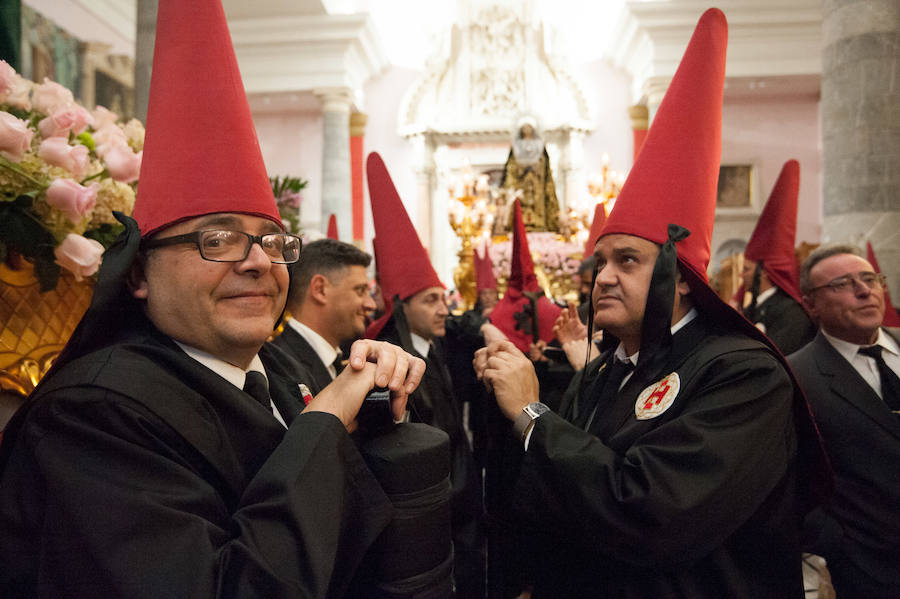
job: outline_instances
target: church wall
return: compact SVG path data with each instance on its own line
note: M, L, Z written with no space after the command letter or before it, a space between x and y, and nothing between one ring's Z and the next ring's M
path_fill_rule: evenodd
M622 70L614 68L605 61L600 60L573 66L573 70L581 77L588 103L594 117L595 130L584 139L584 167L586 175L600 170L604 153L609 155L609 168L621 172L630 169L633 162L633 135L628 110L629 104L630 76Z
M325 225L321 221L321 213L323 122L322 114L313 112L277 113L255 112L253 117L266 169L270 176L288 176L299 177L308 181L307 187L302 190L301 221L304 230L324 231Z
M717 222L713 245L714 253L718 243L725 241L725 233L747 240L786 160L794 158L800 162L800 183L798 207L797 244L803 242L818 243L821 237L823 220L821 206L821 173L822 169L818 98L810 96L797 97L726 99L723 110L722 164L753 164L756 168L755 178L756 194L752 220L739 226L729 222Z
M427 216L417 203L416 158L413 142L398 135L398 109L405 93L421 75L421 71L391 65L384 72L368 81L364 88L365 104L364 111L368 116L364 141L364 161L370 152L377 151L382 156L411 220L417 229L427 228ZM367 249L371 251L371 239L374 235L368 190L368 186L364 184L365 208L365 233Z

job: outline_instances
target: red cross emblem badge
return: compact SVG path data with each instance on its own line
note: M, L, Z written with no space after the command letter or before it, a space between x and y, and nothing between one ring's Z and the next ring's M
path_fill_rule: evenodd
M680 388L680 377L676 372L672 372L664 378L644 389L639 395L635 404L635 415L637 420L645 420L655 418L667 410L675 400Z

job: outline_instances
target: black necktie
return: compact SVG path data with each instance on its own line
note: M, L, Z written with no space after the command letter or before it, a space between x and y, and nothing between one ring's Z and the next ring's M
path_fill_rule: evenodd
M589 430L594 411L612 402L615 398L625 377L633 370L634 366L631 360L622 361L614 358L611 364L607 366L607 370L602 387L599 391L593 384L589 387L585 397L579 398L578 413L575 424L585 430Z
M266 377L261 372L255 371L249 371L246 374L243 390L247 393L263 406L266 410L271 411L271 402Z
M882 397L886 404L895 412L900 410L900 378L892 371L883 358L881 346L877 345L858 349L859 353L870 357L874 359L878 368L881 383Z
M338 352L332 364L335 372L335 376L339 375L342 371L344 367L344 364L342 360L342 352Z

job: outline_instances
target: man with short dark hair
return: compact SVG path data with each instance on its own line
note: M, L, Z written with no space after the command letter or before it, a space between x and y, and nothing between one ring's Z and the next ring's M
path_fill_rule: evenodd
M292 267L292 280L287 302L287 310L290 316L285 322L283 332L271 342L293 357L307 369L310 392L315 395L331 382L342 368L342 346L362 337L365 331L367 314L376 307L369 291L369 281L366 270L372 258L354 246L337 240L325 238L315 241L305 246L299 260Z
M295 372L281 368L264 344L285 308L289 265L300 257L300 238L285 233L264 167L219 0L160 0L146 142L134 218L120 217L126 229L104 256L90 307L56 363L6 429L0 451L0 594L6 599L22 597L342 597L367 552L391 520L394 508L349 435L365 396L375 385L392 388L394 417L400 416L425 364L393 346L366 341L353 345L349 368L305 406ZM202 71L205 85L195 84Z
M847 245L830 245L813 251L801 267L800 282L804 304L819 324L819 332L813 341L787 359L806 394L835 473L835 491L830 503L810 515L806 524L813 542L809 550L826 558L837 597L895 598L900 578L900 524L897 508L900 503L900 480L896 466L900 461L900 337L897 330L881 327L885 306L885 280L864 257L858 248Z

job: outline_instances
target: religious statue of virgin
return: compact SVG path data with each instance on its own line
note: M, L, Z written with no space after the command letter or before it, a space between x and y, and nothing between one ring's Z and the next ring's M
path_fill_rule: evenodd
M535 120L528 116L519 121L515 138L506 163L500 188L520 190L520 199L523 221L527 231L558 231L559 207L549 161L549 157L543 141L538 133Z

